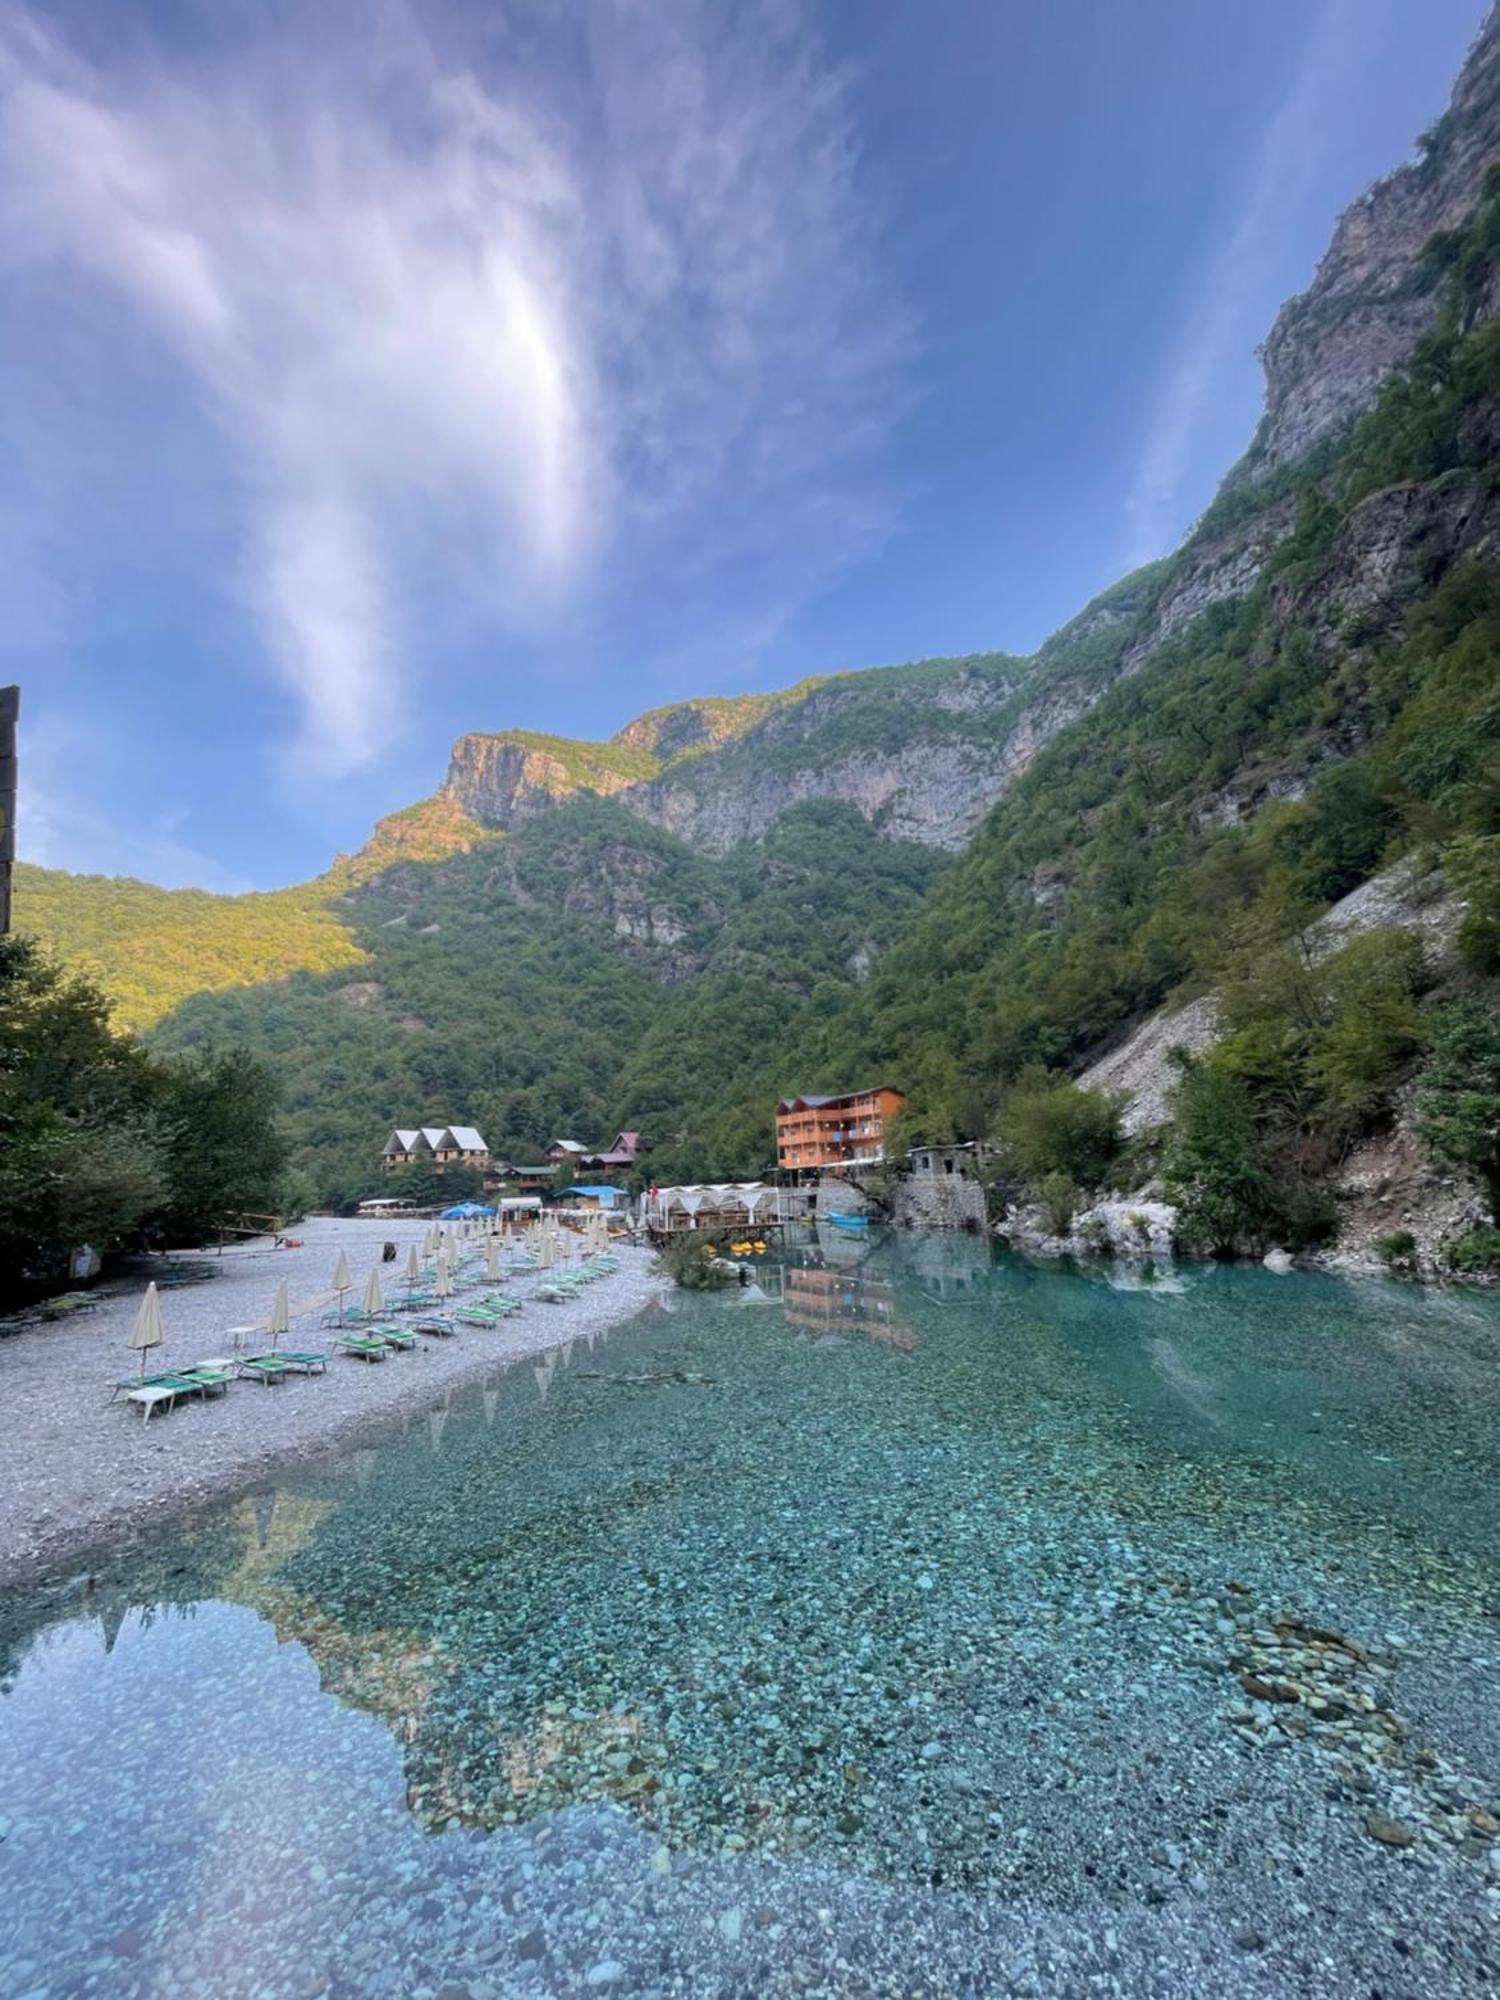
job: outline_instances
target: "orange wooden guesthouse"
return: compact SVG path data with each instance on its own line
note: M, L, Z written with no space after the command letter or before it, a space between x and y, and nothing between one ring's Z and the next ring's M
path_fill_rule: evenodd
M779 1101L776 1114L778 1165L784 1170L814 1170L845 1165L875 1163L883 1159L886 1126L905 1103L904 1095L887 1084L855 1092L826 1095L803 1095Z

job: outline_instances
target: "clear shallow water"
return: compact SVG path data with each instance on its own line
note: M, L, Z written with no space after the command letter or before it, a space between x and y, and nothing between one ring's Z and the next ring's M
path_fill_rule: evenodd
M1484 1815L1500 1801L1500 1312L1489 1298L1240 1269L1085 1273L998 1261L972 1238L899 1239L767 1271L768 1301L686 1296L538 1372L528 1366L409 1424L406 1434L201 1519L6 1610L0 1716L0 1857L13 1931L0 1934L0 1992L73 1993L1000 1991L1242 1992L1482 1992L1492 1980L1500 1897ZM1296 1682L1324 1706L1246 1698L1248 1670ZM1369 1835L1375 1814L1413 1837L1397 1848Z

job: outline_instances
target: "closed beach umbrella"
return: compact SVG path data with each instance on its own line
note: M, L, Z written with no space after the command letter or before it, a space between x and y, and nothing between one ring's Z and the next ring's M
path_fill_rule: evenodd
M333 1276L332 1285L338 1297L338 1315L342 1319L344 1294L352 1287L352 1276L346 1251L340 1250Z
M163 1343L164 1331L156 1283L152 1281L149 1285L132 1327L128 1343L130 1349L141 1351L141 1371L143 1380L147 1351Z
M362 1305L364 1313L371 1318L379 1317L384 1309L383 1299L377 1269L372 1268L363 1294Z
M492 1237L487 1237L485 1243L485 1266L487 1278L492 1281L498 1280L500 1276L498 1245Z
M445 1300L451 1295L452 1287L450 1274L446 1258L440 1254L437 1260L434 1287L435 1295L440 1301Z
M410 1247L405 1272L405 1277L409 1288L414 1288L421 1278L420 1265L417 1246L414 1240Z
M289 1305L287 1281L283 1278L277 1286L269 1323L273 1353L280 1338L289 1331Z

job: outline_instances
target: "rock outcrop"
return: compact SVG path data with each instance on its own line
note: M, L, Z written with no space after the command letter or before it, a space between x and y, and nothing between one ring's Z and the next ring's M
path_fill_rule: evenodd
M1261 478L1303 455L1370 405L1382 379L1405 364L1439 312L1442 263L1427 250L1434 236L1462 225L1475 205L1486 169L1495 158L1500 106L1500 16L1492 14L1476 39L1454 89L1449 109L1422 142L1420 156L1373 186L1344 213L1310 287L1282 308L1261 350L1267 388L1267 414L1244 472L1251 479Z

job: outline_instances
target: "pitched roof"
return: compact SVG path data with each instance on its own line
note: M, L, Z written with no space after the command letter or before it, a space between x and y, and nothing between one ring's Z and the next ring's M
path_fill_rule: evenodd
M450 1135L462 1151L488 1152L488 1148L478 1130L472 1127L455 1125L449 1128Z
M801 1108L816 1109L846 1103L858 1098L877 1095L880 1091L890 1091L897 1096L902 1095L891 1084L883 1083L862 1087L851 1091L827 1094L817 1094L805 1093L779 1100L778 1111L785 1112Z
M411 1151L421 1135L416 1128L395 1128L384 1149L386 1153Z
M569 1153L582 1156L587 1153L587 1148L582 1144L574 1140L559 1137L551 1142L551 1146Z

